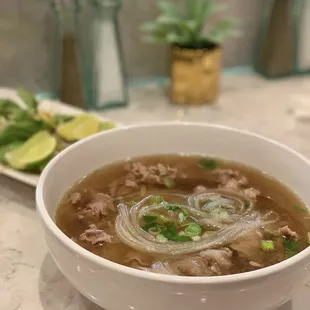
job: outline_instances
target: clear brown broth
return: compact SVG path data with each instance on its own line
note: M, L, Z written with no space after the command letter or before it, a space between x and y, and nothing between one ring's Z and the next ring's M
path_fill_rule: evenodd
M115 235L114 223L117 216L116 212L111 212L102 218L96 219L86 219L80 220L77 216L76 206L70 202L69 196L77 192L87 195L88 191L94 191L108 194L112 182L123 177L125 173L124 161L108 165L89 174L69 189L60 202L56 214L56 224L67 236L89 251L114 262L131 267L137 268L136 262L126 260L128 256L138 254L143 260L143 266L151 267L152 263L169 259L162 255L151 255L139 252L120 242L105 243L93 245L85 241L80 241L80 235L92 224L96 224L98 228L103 229L107 234ZM288 188L275 179L251 167L238 163L215 158L218 168L225 169L227 168L238 171L249 180L249 186L259 190L261 194L258 198L255 208L263 213L269 210L275 211L279 216L279 220L268 228L276 230L286 225L298 234L298 252L307 247L307 234L310 229L310 216L304 203ZM146 192L141 196L140 190L134 191L128 195L127 200L133 200L138 201L150 194L164 196L170 193L191 194L196 185L202 185L208 188L213 188L219 186L210 175L213 172L198 166L201 156L159 155L131 159L131 161L142 163L147 166L161 163L177 169L176 188L167 190L164 185L146 184ZM231 274L249 271L275 264L285 259L285 250L283 246L283 238L278 238L274 240L276 251L265 252L260 249L260 241L266 238L256 236L244 242L250 242L253 249L254 260L246 258L237 251L233 250L233 254L230 259L232 263L230 269L221 272L220 274ZM261 266L257 267L248 263L253 260ZM112 222L112 227L108 226L107 221ZM126 196L122 197L126 201ZM243 236L240 242L245 238Z

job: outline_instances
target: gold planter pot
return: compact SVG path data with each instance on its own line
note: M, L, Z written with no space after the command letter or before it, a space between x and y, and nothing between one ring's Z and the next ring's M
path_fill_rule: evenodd
M219 90L219 79L220 75L222 50L219 46L212 49L187 49L176 47L171 47L171 81L170 98L173 103L184 104L190 104L197 105L207 103L212 103L217 98Z

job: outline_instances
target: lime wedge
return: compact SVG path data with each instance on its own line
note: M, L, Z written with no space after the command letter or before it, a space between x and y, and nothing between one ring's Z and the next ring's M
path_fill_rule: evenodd
M99 119L92 115L84 113L76 117L72 120L68 122L66 122L58 126L56 130L58 135L64 139L68 141L74 141L82 139L98 132L100 121Z
M103 131L112 129L116 127L115 123L111 121L103 121L105 122L101 122L99 125L98 131Z
M30 138L23 144L19 147L5 154L5 158L7 162L11 167L15 169L22 170L26 169L30 166L33 166L43 161L52 155L56 148L57 142L55 138L50 134L46 131L42 131L37 133Z

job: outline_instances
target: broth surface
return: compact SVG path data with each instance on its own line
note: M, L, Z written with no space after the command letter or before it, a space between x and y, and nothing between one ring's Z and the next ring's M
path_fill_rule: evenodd
M211 276L240 273L255 270L278 263L296 254L308 246L310 226L310 214L303 202L289 189L276 180L257 170L241 164L220 159L197 156L159 155L131 159L106 166L91 173L69 189L60 202L56 214L56 224L67 236L86 249L113 262L150 272L191 276Z

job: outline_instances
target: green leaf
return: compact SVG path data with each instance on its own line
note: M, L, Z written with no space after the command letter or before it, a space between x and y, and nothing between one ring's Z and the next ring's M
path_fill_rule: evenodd
M173 241L180 242L187 242L192 241L191 237L183 235L183 236L176 235L173 240Z
M143 218L143 219L145 222L146 223L151 223L156 221L157 217L157 216L148 215L144 215Z
M213 159L207 158L203 158L201 159L200 159L199 163L199 167L203 168L204 169L213 170L217 168L217 162Z
M1 146L17 141L24 141L31 137L34 134L42 130L48 129L50 128L47 124L40 120L30 119L25 119L12 124L10 124L6 126L0 130L0 146Z
M234 28L237 24L238 23L236 19L223 19L215 24L208 32L206 36L206 38L210 41L215 43L218 44L222 43L227 37L235 34L235 30Z
M0 162L2 163L6 163L5 156L5 154L21 146L24 142L22 141L15 141L13 142L0 147Z
M175 33L168 33L166 36L167 43L168 42L173 44L174 43L179 43L184 41L184 39L180 36Z
M153 22L149 22L143 23L140 27L140 28L142 31L151 32L157 31L162 29L162 25L159 24L155 21L151 21Z
M27 109L30 113L36 113L37 111L38 102L37 101L33 95L32 93L31 93L27 90L23 88L18 88L17 91L18 96L20 97L25 104Z
M180 12L174 3L166 1L161 1L157 3L159 8L165 15L173 17L180 17L182 16Z
M212 4L205 7L204 10L204 17L203 17L206 22L207 20L207 19L213 15L214 15L220 12L224 11L228 8L226 4L222 4L216 3L213 2Z
M183 22L182 21L180 18L178 18L174 17L165 15L161 15L156 19L156 23L159 25L165 25L163 26L171 25L178 25Z
M7 119L14 120L19 117L26 112L14 102L8 99L1 99L0 102L0 115L6 118Z
M74 119L74 116L70 115L64 115L58 114L54 116L54 117L56 121L57 125L62 123L70 121Z

